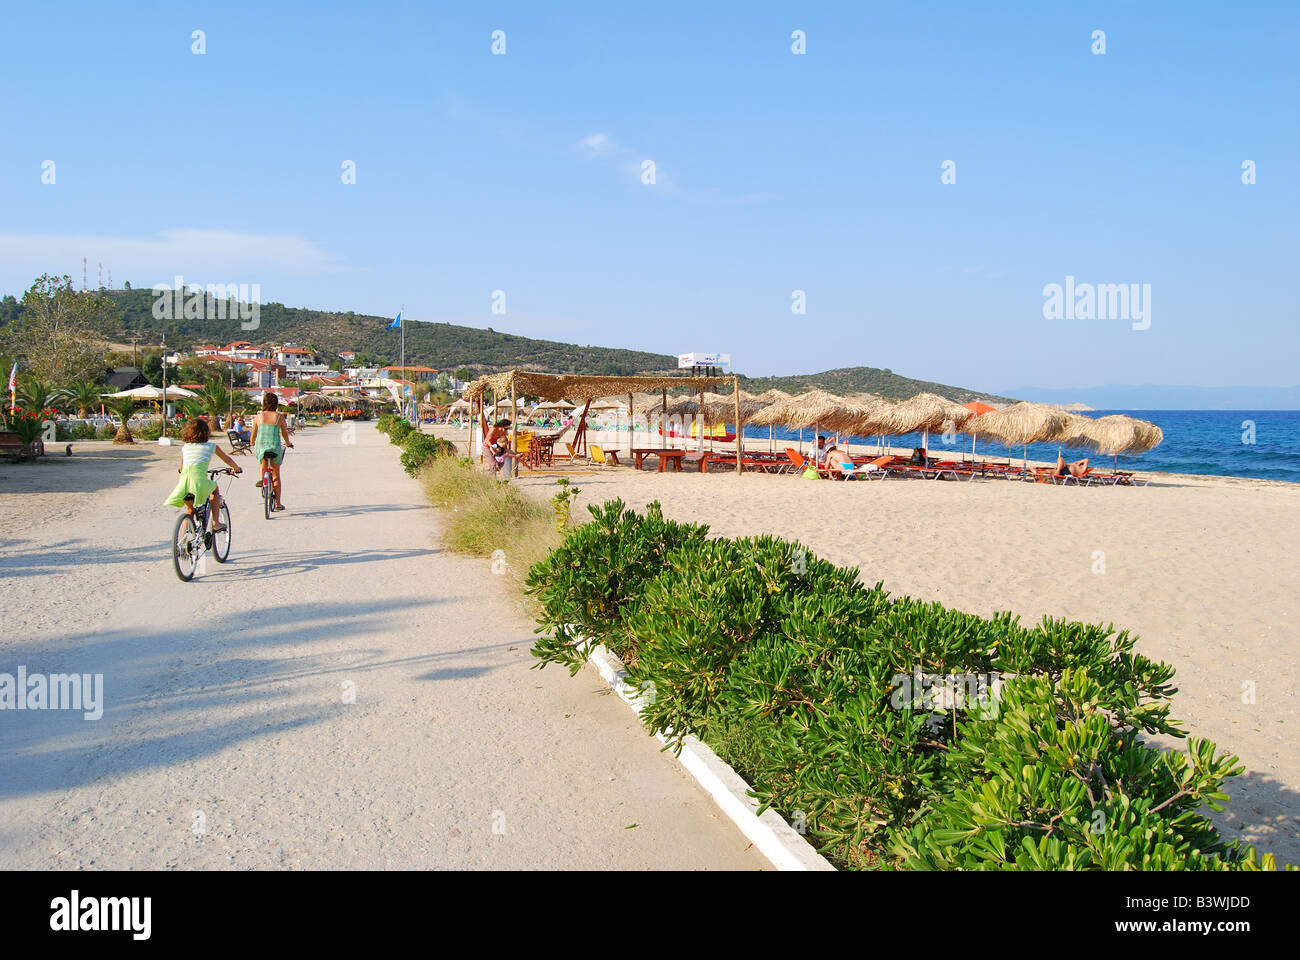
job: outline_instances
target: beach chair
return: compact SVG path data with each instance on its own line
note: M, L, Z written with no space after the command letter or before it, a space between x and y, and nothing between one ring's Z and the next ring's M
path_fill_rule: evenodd
M537 447L532 441L532 434L528 432L521 432L516 436L515 457L517 463L530 470L534 469L538 464Z
M817 471L819 477L824 478L828 476L828 473L823 466L816 465L815 461L810 462L798 451L793 448L786 448L785 452L792 466L794 473L801 476L809 466L813 466Z
M592 462L599 465L606 466L619 466L618 455L616 451L605 451L602 447L591 445L589 448Z
M889 476L894 458L893 456L882 456L857 465L861 471L859 475L862 479L883 479Z

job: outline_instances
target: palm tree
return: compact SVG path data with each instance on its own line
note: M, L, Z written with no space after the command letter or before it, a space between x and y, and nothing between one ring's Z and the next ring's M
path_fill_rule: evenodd
M134 398L128 397L120 397L107 401L106 406L111 412L119 417L121 421L113 440L113 444L131 444L135 442L128 425L129 420L134 412Z
M79 418L84 418L101 404L102 397L99 385L83 380L74 383L62 392L64 400L74 408Z
M222 383L214 381L207 384L200 393L198 397L203 412L215 421L228 414L232 400L230 392Z
M33 379L28 381L17 391L17 395L23 409L39 415L44 411L52 408L61 400L61 392L53 388L48 382Z

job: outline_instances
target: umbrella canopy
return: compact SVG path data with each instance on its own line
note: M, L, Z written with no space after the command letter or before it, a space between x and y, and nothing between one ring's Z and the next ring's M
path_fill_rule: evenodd
M574 409L576 405L565 400L544 401L538 404L535 408L537 410L569 410ZM468 408L468 403L462 399L456 403L464 403Z
M310 392L298 395L297 406L299 411L312 411L329 409L335 406L335 400L318 392Z
M1055 440L1067 426L1067 418L1063 412L1041 404L1026 402L1022 402L967 419L960 429L964 432L990 438L1009 445L1018 445Z
M448 406L449 411L470 410L472 405L468 401L463 398L459 398Z
M160 400L163 394L163 389L149 385L109 394L106 397L117 398L128 397L147 400ZM170 386L166 390L168 398L194 398L197 394L184 388Z
M988 404L978 401L972 401L962 405L970 411L973 416L978 416L995 411L997 408Z
M1163 431L1152 423L1123 415L1110 415L1094 419L1080 418L1088 420L1087 435L1091 445L1100 453L1109 455L1134 454L1152 449L1163 441Z
M819 389L815 389L804 394L777 401L755 412L749 420L750 425L780 425L799 429L822 426L833 430L861 418L863 408L851 401Z
M920 432L938 432L959 427L973 416L972 411L966 407L936 394L923 392L903 401L889 405L883 412L881 418L884 429L879 431L888 434L904 434Z

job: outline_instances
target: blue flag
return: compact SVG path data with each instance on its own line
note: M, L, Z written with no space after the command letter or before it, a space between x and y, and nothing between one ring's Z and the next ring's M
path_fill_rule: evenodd
M402 315L400 311L396 318L386 329L397 329L401 327L402 323Z

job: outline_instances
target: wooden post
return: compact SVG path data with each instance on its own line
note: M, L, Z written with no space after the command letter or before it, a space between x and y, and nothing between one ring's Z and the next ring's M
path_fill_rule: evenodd
M629 451L628 456L630 461L633 457L632 450L634 446L634 431L633 402L633 393L629 391L629 408L628 412L629 422Z
M514 376L512 374L510 391L511 405L511 429L510 452L511 476L513 480L517 470L517 457L518 445L517 441L518 427L518 409Z
M742 459L742 447L743 431L740 416L740 406L738 376L733 376L736 440L737 473L741 475L742 469L741 461Z
M661 441L659 445L662 448L666 448L668 439L666 429L666 411L667 407L666 398L666 388L662 388L662 401L660 427L660 431Z

